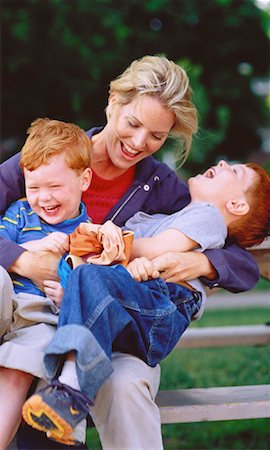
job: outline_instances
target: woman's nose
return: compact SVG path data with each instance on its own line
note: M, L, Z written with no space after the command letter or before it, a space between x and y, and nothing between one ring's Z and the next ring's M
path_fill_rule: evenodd
M136 132L133 137L133 145L136 150L144 150L146 143L146 141L147 137L145 132L143 131L145 130L136 130Z

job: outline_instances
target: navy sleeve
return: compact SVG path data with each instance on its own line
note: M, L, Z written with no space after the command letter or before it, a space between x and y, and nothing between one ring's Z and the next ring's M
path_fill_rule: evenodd
M260 277L260 272L256 262L252 255L250 254L244 249L235 244L227 245L222 249L216 249L206 250L204 253L208 258L218 273L218 278L210 281L203 277L201 277L201 281L206 285L210 287L222 287L231 292L243 292L252 289L258 281Z
M13 242L7 239L2 236L0 236L0 265L4 267L7 270L14 262L25 250L24 248Z
M20 154L18 153L0 165L0 214L5 212L5 211L11 203L24 195L24 181L22 173L19 166ZM7 270L12 264L25 250L17 244L1 236L0 237L0 264Z
M11 203L25 195L24 184L24 179L19 164L20 157L20 153L18 153L0 165L0 193L1 191L0 200L0 214L3 214L8 207L9 207Z

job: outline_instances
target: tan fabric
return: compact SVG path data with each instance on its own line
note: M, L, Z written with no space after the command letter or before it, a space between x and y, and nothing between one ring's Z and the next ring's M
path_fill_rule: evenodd
M109 265L116 262L126 266L129 261L134 235L132 231L128 231L119 232L111 222L107 222L103 225L99 225L86 223L81 223L70 235L70 254L67 259L71 266L74 268L83 263L91 263L101 265Z
M21 293L15 294L12 285L10 278L1 269L0 274L0 279L4 283L0 291L1 318L0 323L3 329L4 334L0 348L0 366L24 371L40 378L45 378L45 373L43 363L44 354L47 347L54 335L58 319L57 313L58 309L49 298L31 294Z
M148 366L141 360L131 355L118 353L112 353L112 359L113 373L101 387L96 396L94 406L90 409L90 413L93 420L98 431L103 450L163 450L160 415L159 410L154 401L158 391L160 378L160 366L152 367Z
M0 339L6 333L9 328L13 318L13 286L12 281L9 275L5 269L0 265Z

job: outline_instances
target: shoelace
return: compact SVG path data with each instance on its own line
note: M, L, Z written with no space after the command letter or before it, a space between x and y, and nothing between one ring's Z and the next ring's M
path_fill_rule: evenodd
M79 408L84 412L88 413L89 411L89 407L94 405L93 401L88 398L85 394L80 391L76 390L65 384L61 383L57 380L55 380L42 389L41 388L41 392L45 392L46 390L53 389L60 398L63 397L63 394L68 394L73 398L71 399L75 400Z

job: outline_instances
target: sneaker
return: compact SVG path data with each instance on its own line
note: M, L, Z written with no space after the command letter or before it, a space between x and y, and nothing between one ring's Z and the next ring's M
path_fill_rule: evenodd
M46 433L49 438L66 445L80 445L81 443L74 436L74 430L79 423L85 419L89 411L89 407L94 403L88 399L83 393L57 381L54 382L30 397L25 403L22 410L22 414L25 421L34 428Z

